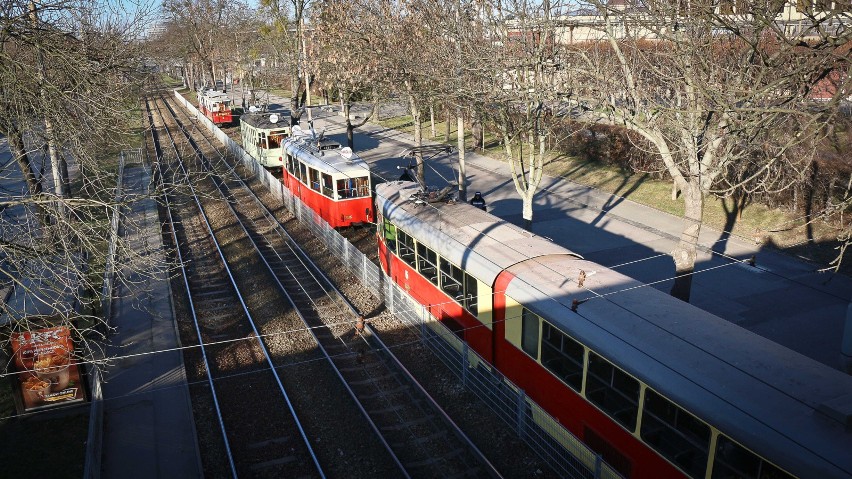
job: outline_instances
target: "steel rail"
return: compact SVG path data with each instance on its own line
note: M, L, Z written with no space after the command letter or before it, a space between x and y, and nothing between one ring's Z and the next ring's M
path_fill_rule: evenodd
M257 328L254 319L245 303L244 298L228 264L220 245L216 237L209 220L190 181L189 186L195 203L204 219L208 232L216 247L218 254L253 332L264 353L264 358L272 374L285 401L318 472L322 478L327 477L309 440L307 434L284 386L272 360L271 355ZM207 160L183 125L179 121L174 111L169 105L167 101L163 101L172 116L202 162ZM191 178L182 161L178 158L180 167L187 179ZM239 224L245 229L240 219L236 217Z
M457 438L465 444L491 477L498 478L502 476L482 452L431 396L384 343L371 325L365 322L365 333L361 333L362 340L372 348L383 352L430 405L432 410L437 410L441 419ZM345 305L356 319L364 317L313 261L308 256L263 203L252 193L251 198L261 210L264 218L285 241L290 250L324 292L329 296L334 296ZM241 221L240 225L249 237L281 290L305 323L317 343L360 410L394 459L408 477L408 473L404 468L373 420L334 363L328 352L314 332L288 292L280 281L276 272ZM252 191L217 148L213 147L227 170L246 191ZM202 129L196 127L210 146L213 146ZM371 339L378 343L378 348L370 344ZM276 256L283 261L279 253L273 250ZM295 278L289 267L285 265L289 273ZM230 201L228 206L234 211ZM320 276L318 279L314 272Z
M207 375L207 381L213 398L214 406L222 435L231 472L234 478L238 477L236 467L222 416L218 398L212 375L210 364L207 356L206 347L199 327L194 300L192 296L184 260L180 249L169 200L168 195L163 187L163 194L168 220L168 225L175 247L175 251L186 291L193 322L198 339ZM160 170L160 164L163 154L156 127L152 117L149 103L146 98L146 108L151 126L153 140L157 158L157 176L162 187L163 179ZM179 156L173 137L163 121L163 127L168 135L176 155Z

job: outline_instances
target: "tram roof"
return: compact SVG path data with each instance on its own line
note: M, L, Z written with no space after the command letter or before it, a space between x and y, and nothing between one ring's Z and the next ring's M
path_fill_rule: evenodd
M263 113L245 113L240 116L240 122L245 123L257 129L264 130L283 130L290 131L290 117L289 112L265 112ZM278 120L274 123L269 119L273 114L278 116Z
M301 161L318 170L332 175L339 174L348 177L369 177L370 172L368 164L353 151L349 157L343 156L344 149L335 149L319 150L308 145L310 137L305 136L289 137L282 145L286 152L297 157Z
M821 477L843 477L852 473L852 423L852 377L811 359L656 289L598 264L587 261L568 261L563 257L549 256L518 263L508 270L515 276L507 288L507 294L662 394L726 434L787 470L802 477L810 476L821 466ZM576 286L580 269L587 273L583 288ZM570 311L574 299L580 301L576 312ZM838 469L827 467L823 461L833 462Z
M822 364L622 274L581 258L564 248L466 204L428 203L412 201L420 187L410 182L387 182L376 186L377 208L383 216L430 248L491 286L503 268L513 275L505 293L690 412L785 469L801 476L810 476L817 470L825 477L846 477L852 472L852 377ZM576 284L581 269L586 275L582 289ZM580 302L575 313L571 308L574 299ZM835 463L836 468L826 466L826 461Z
M500 272L514 264L532 257L550 254L564 254L574 259L579 256L546 239L529 232L463 202L451 204L444 202L428 203L411 200L421 189L415 182L395 181L376 185L376 204L380 212L393 223L444 257L484 282L492 284Z
M207 99L218 101L228 100L229 101L231 100L226 93L220 91L212 90L208 90L203 92L203 97Z

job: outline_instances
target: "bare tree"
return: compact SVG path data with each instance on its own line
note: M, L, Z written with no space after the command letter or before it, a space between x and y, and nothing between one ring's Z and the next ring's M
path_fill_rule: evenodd
M376 18L365 5L359 2L331 0L320 3L315 14L315 28L312 38L320 54L311 58L312 70L337 91L342 107L342 112L345 119L348 146L354 149L354 130L369 121L377 108L373 108L358 121L353 123L351 111L354 101L371 96L375 104L378 98L377 93L382 77L381 59L373 49L382 30L375 25Z
M115 210L115 158L138 126L138 118L131 113L137 105L143 78L139 74L141 62L135 39L143 23L126 12L114 10L109 2L47 0L39 1L4 2L0 32L0 89L3 95L0 128L10 141L10 150L27 188L19 193L0 196L0 259L0 279L20 292L29 291L29 298L71 329L90 331L99 323L100 285L106 259L109 214ZM34 326L26 318L33 310L4 302L2 312L10 321L11 331L25 331ZM70 164L77 173L72 178L61 164ZM134 255L122 242L117 246L123 254ZM3 170L3 176L9 178L13 171ZM96 347L94 341L80 352Z
M239 23L248 7L243 2L220 0L163 0L162 10L172 29L171 36L181 38L181 44L189 47L193 60L199 64L206 77L212 82L225 78L225 73L215 67L223 65L226 57L222 45L232 45L231 40L235 31L233 25Z
M773 2L721 5L714 1L653 0L617 8L595 0L598 15L588 20L592 30L587 41L575 43L566 56L566 62L574 67L567 90L590 107L588 114L639 133L656 150L685 202L684 226L679 242L672 254L677 272L672 294L688 302L706 196L713 192L722 193L740 188L784 188L769 178L779 165L796 166L785 154L794 146L819 133L821 124L828 121L839 96L819 104L806 101L818 81L840 66L848 71L848 59L839 47L849 41L849 13L841 11L803 15L794 28L778 20L782 3ZM723 182L733 168L752 171L735 182Z
M503 4L503 14L507 10L515 19L506 23L502 33L501 72L495 72L495 83L490 99L492 103L491 114L500 132L516 189L522 199L522 213L525 228L531 230L533 215L533 200L541 181L544 161L549 149L547 145L556 145L555 141L548 142L551 122L547 121L551 108L559 101L558 90L553 87L559 45L555 41L554 12L561 11L562 3L546 1L536 4L518 1Z
M285 78L289 79L291 96L290 101L291 116L296 122L300 119L303 109L307 105L312 79L307 67L307 61L310 45L305 26L310 0L260 0L260 11L269 18L268 22L261 30L262 35L274 50L277 58L280 62L280 69Z

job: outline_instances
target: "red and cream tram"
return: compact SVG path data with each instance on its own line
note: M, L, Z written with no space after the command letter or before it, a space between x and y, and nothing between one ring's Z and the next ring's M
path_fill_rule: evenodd
M331 226L335 228L365 223L373 221L371 181L369 166L349 148L342 148L339 143L304 132L297 126L292 128L292 136L284 142L285 164L282 181L289 190Z
M198 93L199 101L199 107L201 112L216 125L229 124L232 122L232 101L226 94L220 91L212 90L203 90Z
M240 116L241 137L244 150L264 167L283 167L283 144L290 134L289 118L283 119L278 113L248 113Z
M852 377L804 357L704 311L593 262L467 204L427 203L417 200L418 185L408 182L390 182L375 186L380 261L385 272L427 310L433 327L441 323L476 351L577 437L625 477L731 479L852 478ZM569 446L574 439L565 435L553 439Z

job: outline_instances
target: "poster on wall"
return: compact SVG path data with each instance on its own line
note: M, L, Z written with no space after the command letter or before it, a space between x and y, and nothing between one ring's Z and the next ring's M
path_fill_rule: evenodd
M22 412L52 407L86 400L85 393L79 368L73 361L74 348L69 327L57 326L31 331L11 333L11 341L12 355L17 373L17 389L20 393Z

